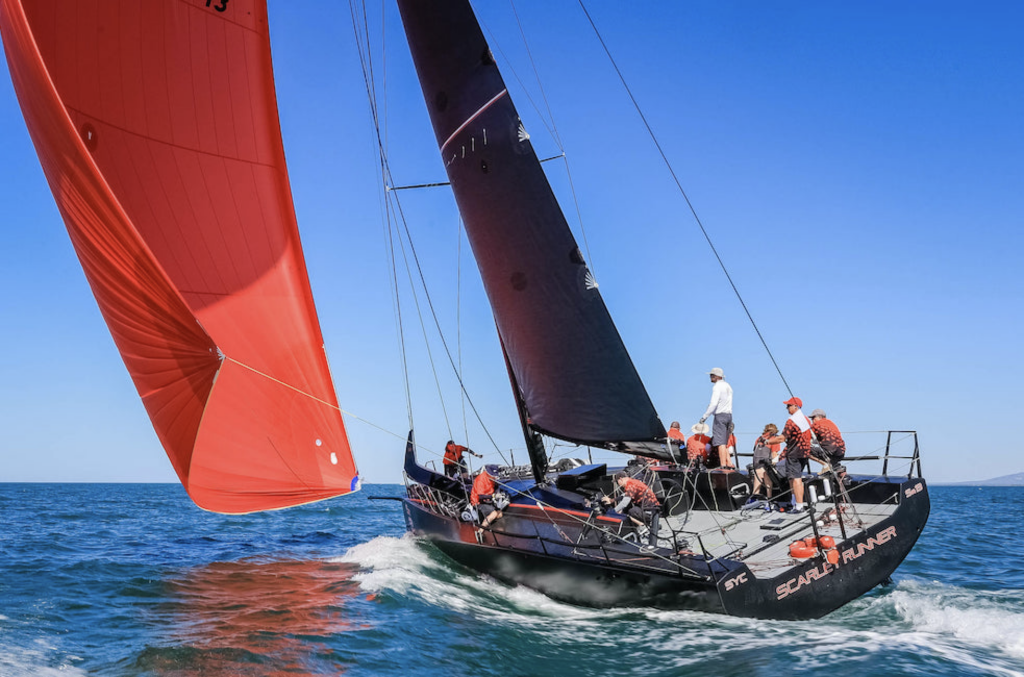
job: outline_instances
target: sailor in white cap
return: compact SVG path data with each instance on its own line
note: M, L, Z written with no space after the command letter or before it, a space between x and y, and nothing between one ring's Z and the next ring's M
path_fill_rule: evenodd
M727 450L727 443L732 430L732 409L733 391L731 387L724 379L724 372L721 368L715 367L708 373L713 386L710 403L706 411L699 421L703 424L710 415L714 417L712 432L712 447L718 449L719 465L723 468L730 468L734 467Z

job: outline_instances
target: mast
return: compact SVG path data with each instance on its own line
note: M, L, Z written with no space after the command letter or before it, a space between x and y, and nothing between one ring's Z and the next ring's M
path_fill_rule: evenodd
M513 370L503 343L501 348L511 385L531 464L531 470L537 484L545 484L548 463L548 459L541 435L531 427L529 415Z

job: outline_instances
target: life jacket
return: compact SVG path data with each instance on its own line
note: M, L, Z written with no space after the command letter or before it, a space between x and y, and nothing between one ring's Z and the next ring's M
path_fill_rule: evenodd
M485 498L489 500L495 489L494 481L486 471L481 471L474 480L471 492L470 501L472 505L479 505L481 500Z
M443 462L443 465L456 465L461 464L464 452L468 450L468 448L460 445L450 444L446 446Z
M692 460L699 458L706 461L708 457L708 446L712 439L706 435L700 434L694 434L686 441L687 453L688 459Z

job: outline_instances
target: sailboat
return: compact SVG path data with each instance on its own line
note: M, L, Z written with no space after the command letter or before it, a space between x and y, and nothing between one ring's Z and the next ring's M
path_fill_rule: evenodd
M262 0L190 0L186 2L96 3L72 13L56 2L0 0L0 31L14 85L37 153L91 289L170 462L190 497L203 509L232 514L282 508L351 493L361 487L328 365L298 234L280 133L271 60L266 3ZM469 4L463 0L430 3L401 0L399 5L442 157L491 305L531 464L490 469L504 495L503 518L483 529L470 503L470 478L446 476L418 462L412 432L405 448L406 526L460 563L573 603L694 608L764 618L813 618L829 612L886 580L913 547L930 510L915 443L907 474L889 475L887 461L880 475L849 475L850 486L827 474L808 480L822 499L803 516L747 508L748 475L702 468L673 448L552 192ZM602 508L618 468L571 459L548 463L545 438L649 460L624 465L654 488L664 508L643 534L618 508Z
M468 0L428 2L397 0L441 157L490 303L530 459L529 467L495 466L486 470L495 483L494 506L503 516L492 522L482 521L473 504L470 477L449 477L417 462L413 433L406 444L404 516L409 530L428 539L454 560L504 581L537 589L556 599L592 606L639 605L696 609L760 618L801 619L821 617L887 580L910 551L924 527L930 508L915 438L906 474L889 475L890 451L887 444L880 476L845 476L835 469L806 479L812 499L806 512L779 512L768 501L751 501L751 479L747 473L711 468L672 445L626 349L554 195ZM608 509L600 497L613 495L617 469L572 458L549 464L544 438L622 453L624 471L648 486L660 501L649 522L634 524L622 503Z
M12 80L42 167L95 298L162 445L188 495L203 509L224 513L242 513L288 507L346 494L359 488L359 480L328 365L298 233L280 133L265 2L212 1L76 4L73 12L60 3L1 0L0 28Z

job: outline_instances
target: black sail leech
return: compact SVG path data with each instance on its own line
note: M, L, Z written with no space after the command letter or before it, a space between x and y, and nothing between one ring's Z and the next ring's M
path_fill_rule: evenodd
M441 153L490 302L498 330L533 429L574 442L602 446L618 442L662 439L666 433L583 259L505 87L470 5L464 0L399 0L403 23Z

